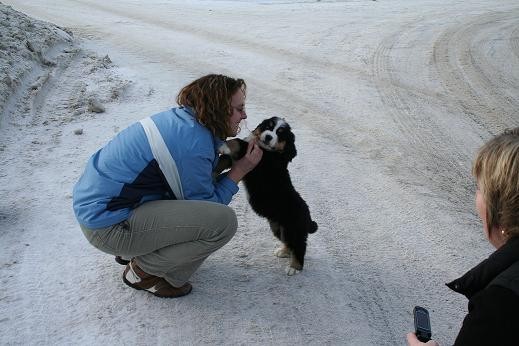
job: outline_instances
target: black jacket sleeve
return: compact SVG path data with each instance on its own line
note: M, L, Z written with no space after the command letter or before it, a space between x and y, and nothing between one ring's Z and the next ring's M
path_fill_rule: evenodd
M469 302L468 308L469 312L464 319L462 327L455 341L455 346L476 345L519 345L519 335L517 332L519 317L519 300L512 290L499 286L490 286L475 294Z

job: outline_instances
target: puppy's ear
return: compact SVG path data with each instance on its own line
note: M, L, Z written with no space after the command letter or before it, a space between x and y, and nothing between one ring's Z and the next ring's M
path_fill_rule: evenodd
M218 150L220 154L230 156L233 160L237 160L241 158L245 155L248 143L242 139L236 138L228 140L222 144Z
M295 146L295 135L291 132L289 132L288 137L286 141L283 153L289 163L297 154L297 152Z
M233 158L235 160L242 158L246 153L248 145L248 142L244 140L240 139L237 139L237 144L238 148Z

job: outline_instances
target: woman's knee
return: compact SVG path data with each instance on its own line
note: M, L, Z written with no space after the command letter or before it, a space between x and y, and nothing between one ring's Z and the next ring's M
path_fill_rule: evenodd
M226 239L227 241L231 239L235 234L237 230L238 225L237 218L236 214L232 208L226 205L220 205L215 216L217 220L216 224L220 237Z

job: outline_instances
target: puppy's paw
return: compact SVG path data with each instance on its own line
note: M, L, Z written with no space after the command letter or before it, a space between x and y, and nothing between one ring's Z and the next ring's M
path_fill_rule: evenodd
M231 150L227 144L227 143L224 142L218 149L218 152L223 155L229 155L231 154Z
M280 258L287 258L291 256L291 253L289 249L285 246L284 246L280 248L275 250L274 252L275 256L279 257Z
M260 139L259 138L259 135L253 132L250 134L243 140L247 142L247 143L255 139L256 140Z
M286 269L286 274L290 276L294 275L298 273L303 269L303 265L294 257L292 257L289 265Z
M300 272L300 270L297 270L297 269L290 266L287 266L285 269L285 271L288 276L292 276Z

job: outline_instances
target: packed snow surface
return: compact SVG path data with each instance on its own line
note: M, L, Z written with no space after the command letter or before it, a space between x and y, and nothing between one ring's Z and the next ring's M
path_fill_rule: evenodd
M452 344L466 312L467 299L448 290L444 283L458 277L494 251L485 238L473 205L475 186L469 170L478 146L505 128L519 126L519 5L516 0L489 1L405 0L312 1L20 0L0 2L0 344L174 345L405 345L405 333L413 329L412 308L418 304L430 310L433 337L443 345ZM161 299L125 286L121 279L123 267L88 244L77 225L71 207L71 190L91 154L129 124L175 105L175 96L182 86L207 73L222 73L247 80L247 121L240 136L246 136L264 117L283 116L295 130L298 155L289 166L294 184L308 204L320 230L310 236L304 271L290 278L283 272L288 260L273 256L277 243L266 222L250 210L243 185L231 204L238 216L239 230L230 243L210 257L192 278L193 293L180 299Z

